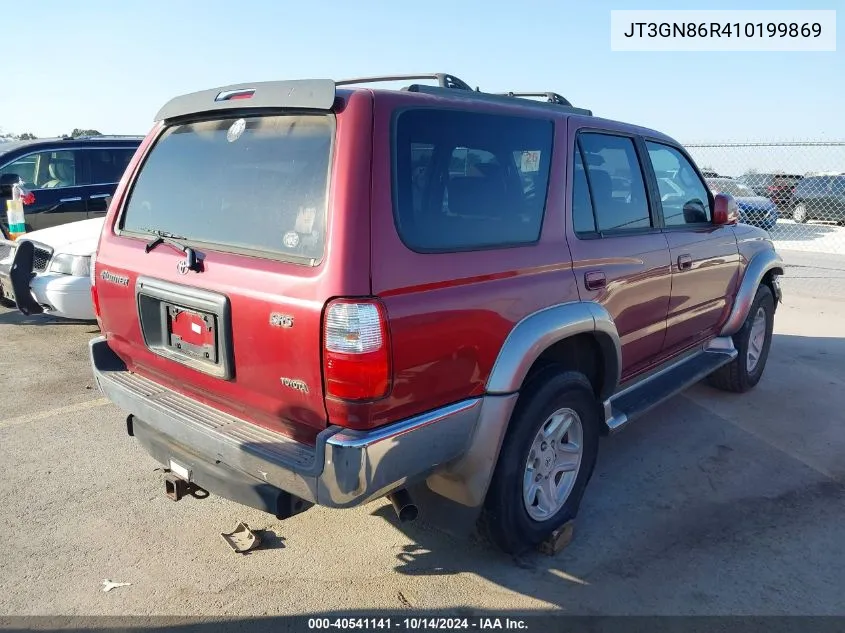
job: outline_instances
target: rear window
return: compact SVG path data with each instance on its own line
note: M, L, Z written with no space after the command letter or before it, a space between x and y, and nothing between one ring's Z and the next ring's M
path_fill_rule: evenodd
M773 186L790 187L796 185L801 178L797 176L787 175L777 175L773 180Z
M551 159L553 124L547 120L447 110L422 109L405 111L399 115L396 126L394 191L396 226L401 239L411 249L418 252L452 252L528 244L538 241L543 220Z
M747 174L742 177L743 182L749 186L756 187L768 186L773 180L773 175L765 174L751 173L753 174Z
M166 129L148 156L135 183L123 215L121 229L133 233L169 232L192 242L211 245L219 250L271 256L314 264L322 258L324 251L330 159L334 134L334 118L329 115L275 115L187 123Z

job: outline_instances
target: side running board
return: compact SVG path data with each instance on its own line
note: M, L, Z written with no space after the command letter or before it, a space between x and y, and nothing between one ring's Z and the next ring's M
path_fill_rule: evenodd
M737 352L730 337L721 337L716 339L707 347L659 371L614 395L604 403L606 423L612 433L617 431L628 423L677 394L685 390L736 358Z

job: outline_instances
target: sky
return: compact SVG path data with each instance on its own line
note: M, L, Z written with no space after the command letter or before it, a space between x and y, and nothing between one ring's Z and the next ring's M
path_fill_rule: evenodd
M232 83L314 77L339 78L394 73L449 72L486 91L553 90L600 116L656 128L685 143L723 141L845 140L845 0L810 2L774 0L736 3L712 0L683 8L732 9L837 9L837 52L699 53L613 52L610 48L610 10L615 8L674 9L678 1L607 2L467 0L320 2L257 0L243 3L209 0L200 3L174 0L82 1L40 0L3 28L3 89L0 95L0 127L2 131L50 136L85 127L113 134L146 134L159 107L174 95Z

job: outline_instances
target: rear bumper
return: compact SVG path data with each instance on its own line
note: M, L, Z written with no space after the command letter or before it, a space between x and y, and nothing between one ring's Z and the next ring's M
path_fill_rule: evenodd
M94 375L101 391L114 403L140 420L148 441L141 441L149 453L159 461L186 459L195 466L194 483L207 490L255 507L260 506L232 490L252 487L252 493L267 498L259 489L278 489L315 504L336 508L357 506L423 479L437 469L459 457L466 451L479 416L482 400L474 399L455 404L371 431L353 431L331 426L318 435L314 446L306 445L223 413L131 372L109 347L104 336L90 341L90 354Z

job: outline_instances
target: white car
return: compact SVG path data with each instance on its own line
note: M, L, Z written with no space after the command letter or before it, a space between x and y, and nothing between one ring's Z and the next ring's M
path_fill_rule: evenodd
M95 316L91 294L91 263L105 218L95 218L60 225L27 233L12 241L0 239L0 295L6 305L15 304L25 313L41 312L54 316L77 320L95 320ZM12 265L23 241L31 242L34 249L32 270L34 274L29 283L29 297L17 298L13 286Z

